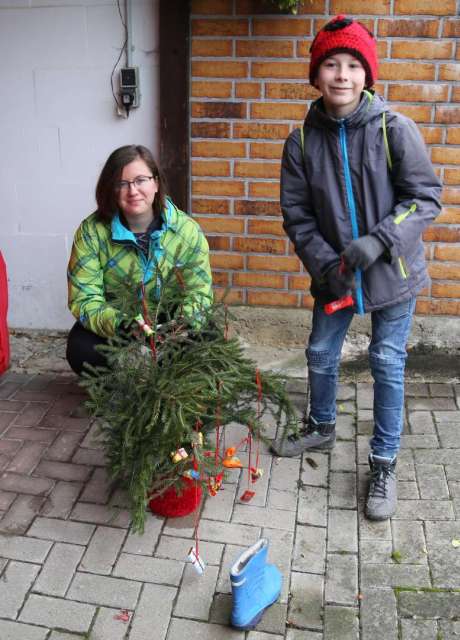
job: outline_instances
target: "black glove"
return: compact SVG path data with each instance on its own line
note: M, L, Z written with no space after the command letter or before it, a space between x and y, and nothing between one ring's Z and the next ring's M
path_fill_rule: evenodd
M350 294L352 289L355 287L354 275L352 271L346 268L344 269L342 265L338 263L329 270L326 274L329 289L334 296L338 299Z
M343 252L342 255L347 266L352 269L361 269L364 271L370 267L380 256L385 250L385 245L376 237L372 235L366 235L352 241Z

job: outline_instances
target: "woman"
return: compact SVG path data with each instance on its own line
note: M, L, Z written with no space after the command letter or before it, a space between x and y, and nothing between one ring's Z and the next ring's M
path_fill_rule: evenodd
M158 297L161 283L172 271L179 268L184 280L185 298L182 312L193 326L199 326L199 312L212 303L212 284L207 241L197 223L177 208L165 194L165 184L152 155L144 146L129 145L117 149L110 155L103 168L96 187L97 210L83 221L76 232L68 268L69 308L77 320L69 334L67 348L67 360L74 371L80 375L85 361L95 366L105 364L105 358L94 348L131 324L134 320L125 316L115 305L116 292L125 276L139 283L139 299L142 294Z

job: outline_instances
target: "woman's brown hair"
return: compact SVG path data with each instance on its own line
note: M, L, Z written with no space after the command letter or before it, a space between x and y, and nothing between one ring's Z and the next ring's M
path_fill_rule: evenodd
M118 210L117 195L116 186L121 177L123 169L127 164L139 159L143 160L149 168L158 185L158 190L155 196L153 204L153 209L154 217L159 217L165 205L166 189L166 184L163 176L149 149L141 145L127 145L117 149L110 154L102 170L96 186L97 213L100 218L105 221L110 222Z

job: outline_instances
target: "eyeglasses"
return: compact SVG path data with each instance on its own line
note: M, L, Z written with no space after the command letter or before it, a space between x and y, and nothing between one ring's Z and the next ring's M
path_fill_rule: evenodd
M126 180L119 181L116 185L116 191L128 191L131 185L132 185L137 189L147 186L148 182L153 179L155 179L154 176L137 176L134 180L130 181Z

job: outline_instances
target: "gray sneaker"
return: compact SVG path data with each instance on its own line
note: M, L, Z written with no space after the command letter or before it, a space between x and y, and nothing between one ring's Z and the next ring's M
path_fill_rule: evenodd
M371 471L371 476L367 500L365 510L366 517L371 520L386 520L393 516L396 510L397 502L397 482L395 469L396 465L396 457L392 460L369 454L369 464Z
M271 449L277 456L284 457L293 457L301 454L306 450L328 450L334 447L336 438L335 431L335 422L331 423L318 423L310 415L307 426L300 430L298 434L292 434L283 439L276 440L271 444Z

